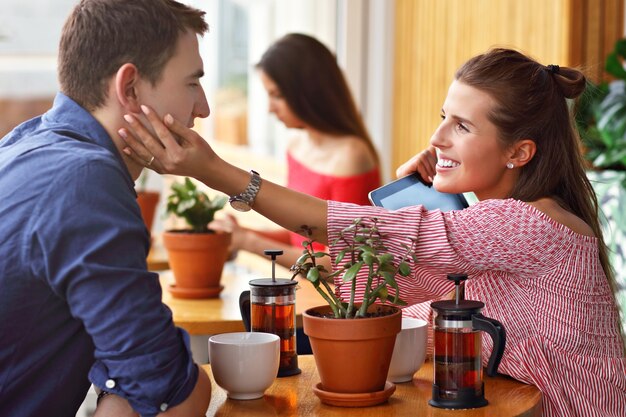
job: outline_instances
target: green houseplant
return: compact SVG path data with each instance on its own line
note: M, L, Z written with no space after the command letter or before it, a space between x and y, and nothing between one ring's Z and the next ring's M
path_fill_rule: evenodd
M595 169L603 170L626 171L626 71L623 66L623 61L626 56L626 39L621 39L616 42L614 49L608 56L605 63L605 70L616 78L613 82L596 85L592 81L588 83L587 90L579 102L577 110L577 126L583 140L586 150L586 157Z
M168 196L166 210L167 214L172 214L180 218L184 219L194 233L213 233L207 226L214 218L216 212L223 209L228 199L224 196L217 196L212 199L204 192L198 189L194 182L186 176L183 183L174 182L171 187L172 193Z
M167 200L166 212L184 220L189 227L181 230L169 230L164 232L163 237L164 246L168 252L169 262L175 278L176 284L169 288L173 296L181 298L204 298L217 297L223 288L220 283L223 267L228 258L231 239L231 233L212 231L208 226L217 212L223 208L227 200L226 196L217 196L212 199L205 193L197 188L196 184L189 178L185 178L183 183L174 182L171 187L171 192Z
M330 254L324 252L314 251L312 239L303 242L303 254L291 268L295 276L302 275L315 287L327 304L307 310L303 315L304 332L309 336L321 382L314 390L323 402L332 405L354 405L354 403L337 400L337 393L344 398L347 394L361 396L365 393L371 393L358 405L371 405L386 401L395 389L395 385L385 382L397 334L401 328L401 311L397 306L406 304L400 298L396 275L408 276L410 272L409 264L413 259L413 245L405 247L406 253L398 260L384 246L377 218L358 218L341 232L336 240L330 243L331 247L341 242L344 246L335 262L335 269L327 278L336 278L337 286L349 285L349 299L341 299L322 275L328 272L317 260ZM360 289L363 294L362 300L356 303L356 295ZM304 232L310 236L311 230L304 227Z
M612 82L599 84L589 83L586 93L581 98L576 109L577 127L586 149L586 158L591 163L587 174L596 192L599 204L603 214L603 233L610 252L610 259L617 281L616 296L622 312L622 317L626 316L626 252L626 180L626 71L623 66L626 56L626 38L616 41L613 51L606 58L604 67L607 72L615 78ZM626 322L624 322L624 331L626 331Z
M408 276L410 269L407 259L411 253L412 247L408 247L405 256L394 265L394 256L387 251L382 241L377 218L357 218L349 227L345 228L331 245L336 245L340 240L347 244L346 248L340 251L335 263L338 267L331 273L315 261L322 257L329 257L329 253L314 251L313 240L309 239L303 242L304 251L301 256L291 268L295 275L301 275L311 282L322 297L328 304L335 318L356 318L368 316L368 309L378 301L385 303L389 301L394 305L406 305L400 298L397 283L395 279L396 274ZM347 302L339 298L327 282L340 274L342 283L350 285L350 297ZM355 298L358 273L363 270L367 270L367 281L363 298L358 308L356 308ZM389 296L389 286L394 290L394 296L390 301ZM310 236L311 231L305 228L305 233ZM327 272L326 280L321 277Z

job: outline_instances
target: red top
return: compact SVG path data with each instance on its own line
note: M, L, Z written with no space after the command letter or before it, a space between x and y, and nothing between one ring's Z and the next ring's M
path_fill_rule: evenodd
M288 174L287 183L287 187L294 190L316 197L326 200L355 203L361 205L370 205L368 194L371 190L380 187L381 183L379 168L376 167L370 171L357 175L342 177L322 174L311 170L299 162L289 153L287 153ZM291 241L292 245L300 248L303 237L295 233L291 233ZM316 250L323 250L324 246L316 246Z
M483 314L502 322L506 331L506 346L499 371L523 382L537 386L543 394L544 415L550 417L581 416L626 417L626 361L622 339L619 332L619 317L614 297L599 260L597 238L578 234L530 205L515 199L482 201L464 210L445 212L424 210L420 205L394 211L329 202L328 213L328 237L330 242L357 217L376 217L380 219L379 227L389 250L398 255L404 252L403 245L417 239L415 253L417 264L412 265L412 275L406 277L397 276L401 298L410 305L404 309L404 315L429 319L431 300L440 298L452 290L455 285L446 279L448 273L467 273L469 277L465 285L465 298L485 302ZM483 336L483 364L488 358L492 348L490 336ZM336 289L345 299L350 291L336 281ZM337 244L330 250L333 262L344 244ZM362 297L362 284L358 290Z

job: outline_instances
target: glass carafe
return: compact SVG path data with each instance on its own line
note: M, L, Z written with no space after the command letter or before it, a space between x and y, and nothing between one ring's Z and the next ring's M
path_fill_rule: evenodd
M242 293L239 301L242 317L246 331L272 333L280 336L280 362L278 377L290 376L302 373L298 366L296 343L296 325L295 292L297 282L287 279L275 279L275 261L277 256L282 254L282 250L266 250L264 254L272 256L272 278L255 279L249 282L250 290Z
M464 299L464 289L463 282L468 276L463 274L451 274L447 277L456 283L456 295L455 300L436 301L431 304L433 311L434 349L434 378L432 398L429 402L430 405L441 408L460 409L481 407L489 404L485 398L482 363L482 331L486 331L492 338L494 347L488 362L487 373L490 377L495 375L504 351L506 340L505 330L501 323L493 319L485 317L481 313L485 303Z

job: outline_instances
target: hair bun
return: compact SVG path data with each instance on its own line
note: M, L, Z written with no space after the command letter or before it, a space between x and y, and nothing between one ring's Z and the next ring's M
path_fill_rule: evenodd
M559 67L555 65L548 65L545 69L551 72L561 91L565 98L574 99L581 95L585 89L586 85L586 79L583 73L579 70L567 67ZM556 67L556 71L551 68L552 67Z

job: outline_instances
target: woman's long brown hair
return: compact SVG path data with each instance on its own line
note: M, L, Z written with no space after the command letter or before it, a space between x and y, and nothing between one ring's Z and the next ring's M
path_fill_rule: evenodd
M256 66L275 82L290 108L301 120L320 132L335 135L350 135L363 139L378 161L378 155L366 127L354 101L348 85L335 57L329 49L316 39L304 34L293 33L283 36L270 46Z

